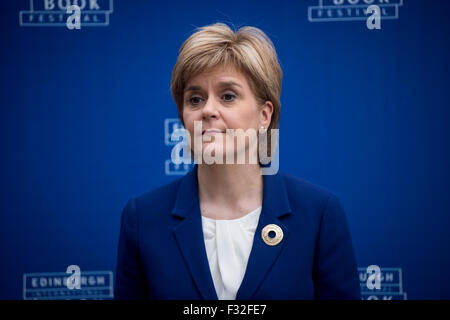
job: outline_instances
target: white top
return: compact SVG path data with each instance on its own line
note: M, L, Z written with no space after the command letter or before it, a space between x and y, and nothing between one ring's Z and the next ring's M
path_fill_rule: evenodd
M202 225L206 250L210 269L217 295L220 300L234 300L243 279L247 265L248 259L252 248L254 235L258 222L262 207L261 206L240 218L229 220L218 220L202 216Z

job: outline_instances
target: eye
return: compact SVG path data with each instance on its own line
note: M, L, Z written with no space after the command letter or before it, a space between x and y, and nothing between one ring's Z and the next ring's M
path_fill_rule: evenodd
M230 102L234 101L234 100L236 97L236 95L232 93L225 93L223 96L223 97L226 102Z
M190 100L188 100L191 105L195 106L199 104L201 102L202 98L198 96L192 96L192 97L188 99Z

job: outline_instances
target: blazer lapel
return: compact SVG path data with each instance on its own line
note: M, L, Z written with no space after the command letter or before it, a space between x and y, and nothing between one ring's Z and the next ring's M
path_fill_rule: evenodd
M201 222L201 214L199 204L198 194L197 165L186 176L182 178L179 187L175 204L171 214L184 219L174 228L174 235L180 249L196 286L204 299L211 300L218 300L210 270L205 247L202 227Z
M263 176L264 181L262 210L260 216L246 270L243 280L236 296L236 300L249 300L260 286L273 265L276 261L286 242L290 231L278 218L291 212L283 179L280 174ZM174 236L194 281L203 298L209 300L218 300L208 263L201 222L201 216L198 193L197 164L193 169L181 180L172 214L183 219L174 229ZM269 224L277 224L283 231L283 239L277 246L270 246L264 243L261 236L262 229Z
M236 296L236 300L249 300L260 286L273 265L276 261L279 255L286 243L289 234L289 230L281 222L278 218L291 212L284 183L280 175L264 175L263 205L257 228L255 232L252 249L249 258L245 274L242 282ZM267 245L263 240L261 234L263 228L269 224L276 224L283 230L283 238L281 242L274 246Z

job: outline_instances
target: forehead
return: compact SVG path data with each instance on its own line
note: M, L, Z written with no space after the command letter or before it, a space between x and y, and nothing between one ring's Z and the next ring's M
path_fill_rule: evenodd
M185 90L191 86L205 86L210 83L214 85L221 84L226 85L230 85L234 84L243 88L243 89L248 88L247 80L243 73L238 70L233 66L217 66L209 70L204 71L192 77L187 81L186 85Z

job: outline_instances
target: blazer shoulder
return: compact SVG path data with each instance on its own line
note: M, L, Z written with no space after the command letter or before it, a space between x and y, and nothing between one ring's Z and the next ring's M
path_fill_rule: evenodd
M319 209L323 209L327 204L331 198L337 198L337 195L333 192L322 186L313 183L301 178L285 173L280 173L285 183L286 189L290 203L295 206L308 207L316 207Z
M138 195L133 198L136 202L139 211L146 212L167 212L171 210L175 202L176 197L178 188L182 178L179 178L175 180L158 187L154 189L149 190Z

